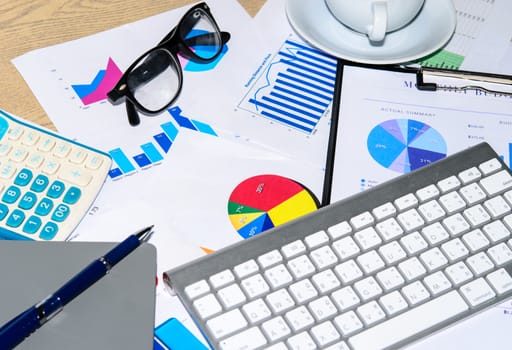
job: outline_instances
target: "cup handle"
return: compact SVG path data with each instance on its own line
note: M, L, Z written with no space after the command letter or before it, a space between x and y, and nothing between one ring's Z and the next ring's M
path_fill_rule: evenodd
M384 1L376 1L372 3L373 19L373 25L368 28L368 36L371 41L382 41L386 35L387 21L387 3Z

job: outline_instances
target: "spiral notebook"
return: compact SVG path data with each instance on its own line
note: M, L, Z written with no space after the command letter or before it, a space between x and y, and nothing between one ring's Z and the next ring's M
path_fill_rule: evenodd
M155 302L156 252L154 246L144 243L114 267L109 273L71 302L59 313L15 348L29 350L72 349L76 350L103 349L118 349L129 350L152 349L154 328ZM0 325L4 324L24 310L48 296L92 261L108 252L117 243L81 242L46 242L0 241Z

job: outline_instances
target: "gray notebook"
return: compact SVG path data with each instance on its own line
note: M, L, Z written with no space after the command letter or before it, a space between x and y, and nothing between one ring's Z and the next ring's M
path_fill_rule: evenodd
M153 348L155 301L156 251L154 246L144 243L114 267L111 272L71 302L58 314L21 343L16 349L29 350L72 349L76 350L105 349L141 350ZM24 310L37 303L56 290L92 261L108 252L117 243L0 241L0 326L4 324Z

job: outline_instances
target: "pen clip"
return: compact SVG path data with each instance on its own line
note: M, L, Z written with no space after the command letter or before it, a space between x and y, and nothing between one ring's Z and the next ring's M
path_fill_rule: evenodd
M475 90L480 90L487 93L512 96L512 92L502 91L504 90L491 89L481 85L467 84L461 86L451 85L443 85L433 82L426 82L426 76L452 78L477 82L500 84L512 87L512 76L477 72L464 71L456 70L436 69L425 67L420 67L416 73L416 86L418 90L425 91L450 90L454 91Z

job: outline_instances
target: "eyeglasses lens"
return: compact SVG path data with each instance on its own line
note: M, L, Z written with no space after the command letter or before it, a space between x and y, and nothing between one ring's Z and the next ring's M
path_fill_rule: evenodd
M216 56L222 49L222 41L220 32L216 24L206 12L201 9L197 9L188 15L183 21L183 25L179 27L181 37L183 41L192 52L199 58L208 60Z
M136 100L149 111L157 111L165 107L177 94L180 87L180 77L178 64L170 52L164 49L157 49L140 59L139 62L129 75L127 79L127 85Z

